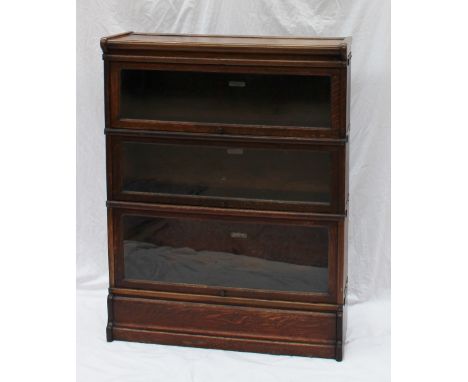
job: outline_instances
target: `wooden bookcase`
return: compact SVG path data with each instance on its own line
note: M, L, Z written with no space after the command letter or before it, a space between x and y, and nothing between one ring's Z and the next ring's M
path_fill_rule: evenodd
M101 39L104 61L107 168L109 278L107 339L271 353L342 359L346 321L348 165L350 38L264 37L144 34L130 32Z

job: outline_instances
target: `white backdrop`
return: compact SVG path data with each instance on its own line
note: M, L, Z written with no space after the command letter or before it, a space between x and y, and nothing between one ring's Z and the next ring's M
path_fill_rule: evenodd
M93 359L92 342L87 342L81 335L92 337L95 329L103 341L105 318L105 289L107 285L107 265L104 121L103 80L103 66L99 44L100 37L125 31L178 33L326 36L353 36L352 46L350 188L349 261L349 302L353 304L367 302L370 311L380 311L378 320L387 322L388 310L373 309L372 301L389 295L390 283L390 0L292 0L286 1L264 0L134 0L130 1L108 0L79 0L77 4L77 256L78 316L79 375L85 380L91 380L98 370L89 365ZM362 324L370 317L364 308L355 307L354 312ZM113 343L113 349L127 350L149 345ZM119 380L150 380L136 374ZM202 350L176 350L193 354L212 354ZM277 364L278 357L258 355L259 359L273 358L272 364ZM371 330L388 332L386 324ZM103 380L105 366L97 380ZM327 380L336 380L331 372ZM234 354L230 352L215 352L214 354ZM151 345L151 349L168 349ZM94 313L97 321L91 321ZM203 380L211 380L205 374ZM237 359L248 357L236 355ZM347 377L354 375L349 370ZM380 376L378 381L388 378ZM158 380L154 374L152 380Z

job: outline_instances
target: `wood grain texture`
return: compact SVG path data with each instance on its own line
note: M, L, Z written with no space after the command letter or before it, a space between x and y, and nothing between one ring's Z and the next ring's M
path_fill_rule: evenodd
M115 296L113 300L114 326L129 327L144 329L179 332L189 334L207 334L216 336L276 340L299 342L335 343L336 337L336 315L332 313L278 310L271 309L182 302L162 300L153 300Z
M253 52L258 53L274 54L283 53L316 56L327 56L328 60L346 60L348 55L351 42L351 37L339 38L289 37L243 36L199 35L157 34L129 32L111 36L101 40L101 46L104 52L112 52L137 50L142 51L177 51L216 52L217 54L229 52L236 52L246 54Z
M104 64L104 75L109 278L107 341L120 340L221 349L332 358L342 361L346 336L347 234L349 199L349 157L351 46L351 38L330 38L154 34L127 32L101 39ZM310 293L189 285L126 279L124 272L123 241L125 236L122 220L124 215L201 220L209 227L217 221L256 224L273 224L286 227L322 227L328 231L327 253L328 277L328 292ZM193 195L137 193L125 191L122 182L124 170L123 147L126 142L149 142L231 147L312 150L330 153L332 161L329 205L279 200L250 200L246 198L204 197ZM244 120L226 119L226 112L214 107L206 107L211 116L202 122L191 121L187 111L176 109L177 102L169 104L167 114L181 116L170 121L151 119L123 117L121 108L122 70L131 70L169 72L177 79L187 78L190 73L205 73L199 78L239 77L278 76L286 80L292 76L313 76L320 79L316 82L331 84L316 99L330 98L329 114L321 117L316 124L329 123L329 126L300 126L315 119L289 119L287 110L303 111L300 97L283 109L274 104L259 104L265 110L285 111L278 120L263 118L264 123L257 123L255 110L246 106ZM201 248L214 240L199 234L199 239L190 238L192 246ZM292 242L289 246L294 253L295 261L306 263L313 259L299 258L300 244ZM275 84L288 83L267 80L270 92L291 92L286 87L279 90ZM267 188L268 180L264 179L257 184ZM177 166L171 166L164 174L177 170Z
M263 308L270 308L280 310L282 309L300 311L333 312L339 310L339 305L333 304L296 302L294 301L269 300L250 298L245 298L222 296L213 296L204 294L167 292L124 288L110 288L109 294L126 297L140 297L150 299L202 303L252 307Z
M309 344L293 342L273 341L255 339L223 337L204 335L185 334L172 332L119 327L113 327L113 336L115 340L119 340L159 344L194 347L247 352L254 352L281 355L290 355L314 357L325 358L336 358L336 349L334 344Z

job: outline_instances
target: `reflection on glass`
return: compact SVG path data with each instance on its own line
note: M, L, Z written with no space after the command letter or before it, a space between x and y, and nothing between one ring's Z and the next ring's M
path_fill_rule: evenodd
M123 191L166 194L195 195L213 197L292 201L300 202L330 203L330 174L331 162L330 153L325 151L232 147L132 142L123 142Z
M126 69L121 71L120 117L126 119L135 119L192 122L264 125L314 127L330 128L330 77L322 76L275 75L222 73L178 72L150 70L130 70Z
M314 227L236 222L221 220L206 220L186 218L159 218L128 215L123 215L125 278L127 279L175 283L281 291L326 292L328 280L328 229L324 227Z

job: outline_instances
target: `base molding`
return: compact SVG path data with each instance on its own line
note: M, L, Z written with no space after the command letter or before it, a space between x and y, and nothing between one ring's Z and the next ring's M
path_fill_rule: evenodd
M118 340L169 345L227 350L249 352L254 352L281 355L291 355L315 357L326 358L335 358L335 344L310 344L287 342L248 339L242 338L235 338L188 334L161 331L119 327L112 327L113 340Z
M324 311L322 306L318 311L281 309L262 307L239 306L183 301L174 301L132 296L121 296L110 293L108 299L108 308L109 318L106 330L107 341L117 340L183 346L285 355L331 358L341 361L343 356L343 306L335 306L329 311Z

